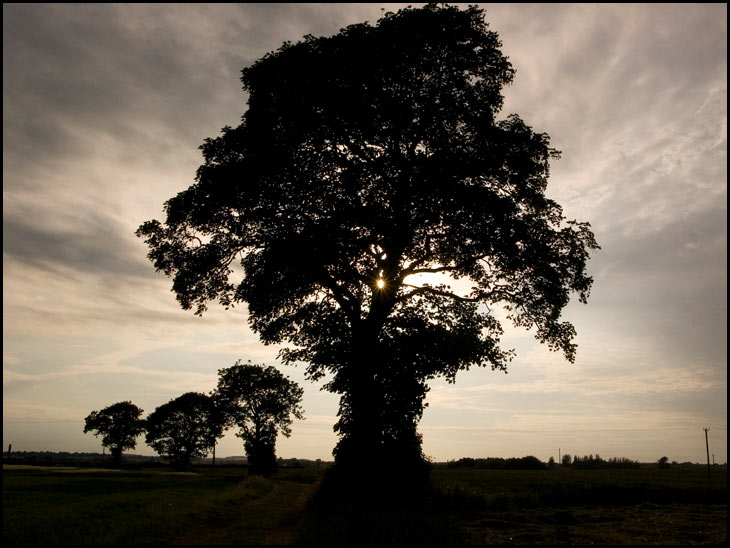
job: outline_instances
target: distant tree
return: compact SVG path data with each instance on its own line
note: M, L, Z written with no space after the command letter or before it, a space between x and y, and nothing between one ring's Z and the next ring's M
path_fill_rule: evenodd
M473 458L469 457L463 457L456 461L449 461L449 466L454 467L474 468L477 464L477 460Z
M240 430L237 435L244 440L244 445L251 472L258 474L267 474L276 470L275 444L278 432L287 437L291 434L292 417L303 420L303 411L300 405L304 391L295 383L284 376L274 367L248 363L243 365L239 360L234 366L219 370L219 378L216 396L228 418L229 424L238 426Z
M224 429L224 419L219 413L212 397L203 393L188 392L156 408L146 419L146 442L159 454L167 457L176 469L189 469L191 459L205 457L222 434Z
M506 469L529 470L540 470L546 468L546 464L541 461L536 457L532 456L527 456L519 458L510 458L506 459Z
M553 456L552 455L549 459L547 464L549 468L554 468L556 464L555 460Z
M566 453L562 457L561 462L562 466L567 467L571 465L572 459L571 455Z
M120 464L123 450L136 448L136 438L145 431L144 421L140 417L144 411L129 401L125 401L114 404L99 411L92 411L85 419L84 433L94 431L96 436L102 435L102 446L110 448L114 464Z
M581 458L576 455L573 461L573 467L577 469L598 469L607 467L608 463L604 460L597 453L596 455L590 454Z
M618 457L614 457L605 462L606 467L611 468L640 468L640 462L627 458L623 457L619 458Z
M658 466L661 469L665 469L670 467L669 461L668 457L664 456L657 460Z
M482 9L430 4L386 14L374 27L366 23L349 26L333 37L306 36L299 44L288 43L243 70L243 86L250 96L241 126L224 128L220 137L205 140L195 184L166 202L166 222L147 221L136 232L146 239L155 268L174 278L173 288L183 308L202 314L211 300L227 307L246 302L251 326L264 343L292 343L279 356L287 363L305 362L309 380L331 376L324 388L341 396L335 461L359 472L379 462L397 462L400 471L415 470L424 460L418 425L430 379L440 376L453 383L458 372L477 365L505 371L514 353L499 347L503 328L492 310L505 307L514 325L534 329L536 338L574 361L576 329L560 315L573 293L586 303L593 279L585 273L590 250L599 249L588 223L566 220L559 204L545 196L551 160L558 156L546 133L536 133L515 114L498 120L503 101L501 90L515 75L495 32L489 31ZM459 291L446 284L450 276L469 285ZM423 284L416 275L432 276Z

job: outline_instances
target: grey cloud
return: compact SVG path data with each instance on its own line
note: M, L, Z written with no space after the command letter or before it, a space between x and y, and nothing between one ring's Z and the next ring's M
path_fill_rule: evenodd
M152 21L156 19L140 12L140 7L106 6L77 6L73 11L67 6L24 6L4 8L4 39L14 47L4 49L5 80L4 105L5 133L14 135L12 140L5 139L8 157L18 159L17 164L35 160L46 161L79 154L79 138L89 132L110 134L120 140L134 141L147 133L185 135L197 132L201 121L230 101L232 93L239 93L235 72L226 71L205 47L205 35L190 43L191 36L173 34L175 27L159 30ZM195 135L195 140L202 140L203 136Z
M34 268L51 272L75 272L106 277L110 280L118 280L129 277L150 277L151 266L144 261L144 257L137 257L138 248L133 245L134 235L124 230L122 226L109 218L84 212L77 220L73 227L55 229L50 225L45 225L42 219L32 216L22 218L15 214L5 214L3 218L3 252L6 260L19 262Z
M666 225L659 231L640 234L599 234L603 248L592 262L595 284L587 314L593 319L589 322L608 340L633 333L642 334L645 343L659 349L655 360L661 356L680 367L706 362L724 368L726 362L727 270L726 210L719 204L714 208L695 212Z
M507 16L495 9L497 32L504 25L505 51L517 65L517 77L514 87L506 91L507 97L549 124L544 129L557 138L559 149L566 142L572 145L584 143L593 148L611 134L628 125L641 129L641 125L649 122L653 125L667 121L662 115L670 108L674 117L683 116L688 105L698 108L704 99L708 84L725 81L726 53L725 6L681 5L625 5L572 5L561 10L547 4L544 8L517 6L506 8ZM565 148L565 162L584 157ZM516 39L535 34L534 42Z
M160 144L169 141L182 144L186 152L197 155L196 149L205 137L217 135L223 125L236 125L244 111L246 98L239 81L241 69L288 39L297 40L307 33L336 33L346 6L254 4L238 5L142 4L52 5L4 5L4 171L27 174L8 183L42 185L38 172L44 168L55 172L59 162L89 157L88 137L105 136L131 150L130 154L154 155L160 152L169 156L169 150L159 151Z

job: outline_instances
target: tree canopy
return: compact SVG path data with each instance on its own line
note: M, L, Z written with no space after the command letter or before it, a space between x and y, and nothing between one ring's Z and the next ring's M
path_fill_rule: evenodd
M140 417L144 411L129 401L123 401L97 411L92 411L85 419L84 433L95 431L95 436L102 435L102 446L110 448L115 464L121 463L122 450L133 449L136 445L136 438L145 431L144 421Z
M503 102L501 91L515 76L496 33L488 29L482 9L432 5L385 14L376 24L355 24L330 37L307 36L297 44L287 43L243 70L242 80L249 102L240 126L223 128L221 136L207 139L201 147L204 159L192 186L165 203L166 221L148 221L137 230L149 246L155 268L173 277L173 288L182 306L202 315L211 300L226 307L247 303L250 325L264 343L289 343L279 356L287 363L305 362L309 380L328 379L325 388L341 395L336 458L342 463L401 454L405 461L421 459L421 439L416 430L430 378L441 377L453 382L458 372L478 365L504 371L514 352L501 348L502 325L493 313L494 306L506 307L511 323L534 330L536 338L573 362L575 328L560 317L572 293L585 303L593 280L585 271L590 251L598 248L588 223L566 220L559 204L545 196L551 159L559 157L547 134L535 132L516 115L497 118ZM416 283L416 274L433 275L429 283ZM458 280L463 290L453 289L448 279Z
M295 383L284 376L274 367L248 363L243 365L239 360L234 366L219 370L219 379L216 395L222 409L228 418L227 423L239 427L238 436L244 440L244 445L250 468L253 473L270 473L276 469L275 447L277 435L290 436L293 418L303 419L303 410L300 405L304 391Z
M165 455L177 469L189 469L191 459L205 457L214 446L218 438L222 435L225 423L223 415L219 410L212 397L201 393L189 392L171 400L155 409L146 419L146 443L161 455Z

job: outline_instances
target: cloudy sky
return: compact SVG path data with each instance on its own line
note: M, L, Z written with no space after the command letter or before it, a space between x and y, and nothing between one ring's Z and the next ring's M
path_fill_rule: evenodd
M588 306L573 302L564 314L578 330L576 364L569 364L521 330L509 330L504 345L518 352L507 374L478 369L460 374L455 385L433 382L421 427L425 453L437 460L471 457L534 455L544 460L564 453L655 461L666 454L670 460L702 462L705 458L704 427L709 427L710 450L717 462L726 462L727 434L727 236L727 6L723 4L571 5L485 4L487 19L517 71L515 83L505 90L504 114L517 113L537 131L548 133L563 156L553 166L548 195L563 205L567 217L591 222L601 247L589 265L596 282ZM143 221L161 217L163 202L189 186L202 160L198 146L226 125L237 125L247 103L240 86L240 70L287 40L296 41L306 34L332 35L348 24L379 19L382 8L395 11L403 4L96 4L3 4L3 446L19 450L101 451L99 439L82 432L87 413L129 399L148 412L184 392L213 390L219 370L241 359L275 365L276 348L262 346L247 327L245 306L228 312L214 309L201 318L179 308L165 276L156 273L134 231ZM302 368L279 366L305 388L306 421L295 421L292 438L278 440L278 456L331 459L338 399L303 379ZM242 443L231 431L219 444L218 456L242 455ZM141 438L135 453L154 454Z

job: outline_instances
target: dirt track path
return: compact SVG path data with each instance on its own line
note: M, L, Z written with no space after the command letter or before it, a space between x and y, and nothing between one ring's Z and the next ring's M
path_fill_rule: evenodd
M242 503L220 517L204 520L170 543L176 545L254 544L269 545L284 545L293 544L305 505L316 486L289 482L277 482L271 491L264 496L248 502Z

